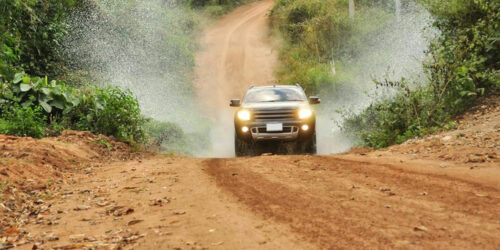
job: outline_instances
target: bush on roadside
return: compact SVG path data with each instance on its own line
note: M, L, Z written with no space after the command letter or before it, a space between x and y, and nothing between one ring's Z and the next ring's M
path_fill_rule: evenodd
M17 73L13 79L9 80L0 79L0 106L2 110L3 128L0 133L40 137L44 134L44 129L48 126L52 133L65 129L84 130L115 137L120 140L131 142L144 142L145 137L143 127L145 120L140 112L138 100L128 91L124 91L117 87L89 87L78 89L68 86L61 82L48 80L47 78L31 77L23 73ZM33 131L27 133L23 132L33 124ZM26 126L19 125L21 121L26 121ZM15 130L11 127L20 127L20 131Z
M42 108L38 107L33 108L29 106L24 107L19 105L14 105L7 107L0 105L0 134L6 134L18 136L28 136L36 138L40 138L43 137L45 129L47 125L45 119Z
M402 142L410 138L427 134L439 129L452 127L451 118L468 109L480 95L497 93L500 86L499 74L500 40L498 39L500 27L500 2L484 0L453 0L449 1L429 0L416 0L429 11L434 18L434 27L441 35L431 42L427 54L430 59L423 64L427 80L405 79L398 81L380 80L375 83L382 89L389 89L396 94L370 105L361 115L348 114L343 128L359 138L361 145L379 148ZM384 22L394 15L394 1L376 1L362 0L356 1L356 18L352 19L348 18L348 1L336 0L277 0L271 14L272 24L284 37L284 45L280 52L281 65L277 72L278 81L289 84L301 83L308 92L329 91L342 84L351 84L352 80L362 69L356 68L356 62L360 59L362 48L372 36L379 34ZM404 7L412 1L401 1ZM331 65L335 58L335 68ZM334 74L332 68L338 69Z
M351 132L361 139L361 145L379 148L402 142L410 138L427 134L442 128L452 128L451 118L463 112L473 105L477 98L486 94L497 94L500 87L500 42L498 38L500 27L500 3L496 1L477 0L453 1L445 2L434 0L424 0L422 1L434 16L436 20L434 24L441 32L441 36L431 43L429 53L431 60L423 64L428 78L428 83L422 87L415 89L409 89L406 81L377 83L386 86L390 86L398 90L399 94L393 98L376 103L371 106L360 115L351 116L346 122L345 129Z
M63 21L67 15L81 1L65 0L37 1L15 0L2 0L0 3L0 75L11 76L17 71L24 70L32 75L57 75L61 72L62 58L59 47L63 37L69 29L68 25Z
M139 103L129 90L125 91L117 87L106 87L102 88L92 87L88 87L80 91L80 97L79 104L72 109L68 114L67 120L72 128L79 130L87 130L93 133L113 136L119 140L130 142L144 142L144 132L142 127L145 121L140 112Z
M281 63L277 71L277 75L279 83L291 84L300 83L308 93L316 93L325 88L339 83L341 76L336 76L332 71L332 60L341 58L345 62L354 60L358 55L364 40L379 32L388 16L389 9L379 7L380 3L374 2L369 4L362 4L370 7L359 8L357 18L353 20L349 18L348 7L348 2L340 0L278 0L271 12L271 21L274 28L279 31L285 40L279 55Z
M176 153L187 153L189 152L187 143L187 139L185 134L181 127L174 123L168 122L162 122L150 119L146 123L144 127L148 138L149 144L160 151L165 152L169 152L176 151Z

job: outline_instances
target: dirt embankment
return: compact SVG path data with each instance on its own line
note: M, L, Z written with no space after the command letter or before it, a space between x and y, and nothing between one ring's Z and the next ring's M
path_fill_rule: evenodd
M18 230L32 217L41 217L40 213L47 209L43 199L50 199L60 191L61 185L71 183L71 179L76 175L83 172L92 172L96 169L112 162L139 159L153 155L152 153L134 153L128 145L117 141L112 138L100 135L94 135L88 132L64 131L61 136L43 139L23 138L11 136L0 135L0 236L12 235L17 242L23 234ZM0 250L10 245L0 241Z
M88 132L66 131L59 137L48 138L40 140L31 138L22 138L11 136L0 135L0 182L4 184L7 180L9 184L25 190L42 189L49 183L46 182L58 181L62 178L64 174L70 174L75 171L88 168L89 172L95 166L105 163L119 160L123 161L139 157L145 153L138 153L134 154L129 146L124 143L118 142L112 138L100 135L94 135Z

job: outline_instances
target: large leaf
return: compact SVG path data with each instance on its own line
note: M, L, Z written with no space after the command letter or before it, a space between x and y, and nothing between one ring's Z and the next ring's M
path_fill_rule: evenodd
M36 89L37 89L40 84L41 84L42 80L40 78L36 77L35 79L34 77L32 84L33 82L33 88Z
M22 83L21 85L20 83L20 88L21 92L26 92L30 90L31 90L32 86L33 85L27 84Z
M28 100L24 102L20 105L22 106L25 107L28 107L32 105L34 103L30 100Z
M59 100L55 100L51 102L50 105L59 109L63 110L65 107L65 103L63 101Z
M39 102L43 102L48 103L53 100L55 99L51 96L41 95L39 98Z
M17 84L17 83L21 82L21 81L23 78L23 73L16 73L14 77L13 83Z
M71 112L72 108L72 107L69 106L67 107L63 110L63 114L66 115Z
M62 86L58 85L52 88L52 92L54 95L58 95L58 96L62 94L61 87Z
M47 96L51 94L51 90L48 88L41 88L41 92L46 95L47 95Z
M31 80L30 76L26 75L25 74L22 78L22 82L25 84L29 84L31 81Z
M40 101L39 103L42 107L47 113L51 113L52 111L52 106L51 106L46 102Z
M75 107L79 105L80 101L80 99L78 98L73 98L71 101L71 102L73 105L73 107Z

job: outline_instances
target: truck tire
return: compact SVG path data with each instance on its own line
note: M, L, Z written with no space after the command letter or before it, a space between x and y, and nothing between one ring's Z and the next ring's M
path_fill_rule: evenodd
M315 155L317 152L316 137L316 133L314 133L308 138L300 142L298 146L298 150L297 150L299 154L308 154Z
M254 144L252 143L239 138L235 133L235 151L236 157L253 156L255 155L255 151Z
M316 133L314 133L311 138L309 144L306 148L306 153L309 154L313 155L317 154L317 148L316 137Z

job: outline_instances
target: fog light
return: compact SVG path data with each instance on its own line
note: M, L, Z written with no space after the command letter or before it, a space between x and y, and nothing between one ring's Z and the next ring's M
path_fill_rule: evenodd
M309 130L309 126L308 125L304 125L301 127L303 131L305 131Z
M245 126L243 128L242 126L242 131L243 133L247 133L249 130L249 128Z

